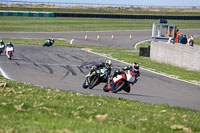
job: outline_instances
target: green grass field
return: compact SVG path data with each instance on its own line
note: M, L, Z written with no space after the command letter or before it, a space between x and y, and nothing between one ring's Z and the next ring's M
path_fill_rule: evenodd
M142 132L142 133L157 132L163 133L176 132L196 133L200 132L200 112L188 109L176 107L171 107L167 105L155 105L119 98L115 98L102 96L98 96L86 94L82 94L75 92L44 88L37 87L33 85L27 84L5 79L0 76L0 133L73 133L133 133L133 132L137 133Z
M198 45L200 45L200 36L195 36L194 39L194 43Z
M31 17L10 17L6 16L2 17L1 15L0 20L1 18L0 24L1 26L0 31L11 31L20 32L24 31L29 32L54 32L75 31L84 31L115 30L127 30L146 29L152 29L152 23L154 22L158 22L161 20L149 20L129 19L116 19L96 18L51 18ZM169 20L168 23L177 24L179 29L198 29L200 26L200 21L194 20L187 20L189 21L183 20Z

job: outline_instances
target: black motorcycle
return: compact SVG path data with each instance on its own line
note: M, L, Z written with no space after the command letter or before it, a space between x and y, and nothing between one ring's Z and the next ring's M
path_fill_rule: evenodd
M91 73L90 73L84 77L86 77L86 79L83 84L83 88L85 88L85 89L89 87L89 89L91 89L98 85L100 83L105 81L106 83L105 79L105 76L107 72L107 69L103 68L96 70Z

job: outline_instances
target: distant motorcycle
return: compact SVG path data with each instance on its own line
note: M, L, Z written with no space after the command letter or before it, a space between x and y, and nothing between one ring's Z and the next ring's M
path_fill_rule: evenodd
M132 84L132 86L135 82L135 76L131 75L130 73L131 73L129 69L128 71L123 74L119 74L114 77L111 77L108 79L108 83L104 86L103 90L106 92L113 91L111 92L116 93L122 90L126 90L129 86L130 88L130 84Z
M48 39L48 41L47 39L43 45L43 47L47 46L48 47L53 46L54 42L54 39Z
M10 59L11 61L13 54L14 48L12 47L6 47L6 54L9 60Z
M90 73L84 77L86 77L86 79L83 84L83 88L85 88L85 89L89 87L89 89L91 89L98 85L98 84L102 82L106 82L105 79L106 81L105 77L107 70L108 69L103 68L102 69L96 70L91 73Z

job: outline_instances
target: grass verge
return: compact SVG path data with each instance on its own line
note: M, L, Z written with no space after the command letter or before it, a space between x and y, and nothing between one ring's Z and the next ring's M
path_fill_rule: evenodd
M57 90L48 88L43 88L32 85L5 79L0 75L0 132L5 133L5 132L14 133L55 133L111 133L146 132L160 132L164 133L177 131L180 132L200 132L200 112L188 109L176 107L171 107L167 105L154 105L120 98L116 98L83 94L70 91Z
M158 22L161 20L149 20L129 19L118 19L98 18L52 18L32 17L19 17L1 16L0 19L1 19L0 24L1 26L0 31L19 32L56 32L77 31L90 31L111 30L128 30L147 29L152 29L152 23L154 22ZM200 26L200 21L198 20L168 20L168 23L177 24L179 29L198 29Z
M200 45L200 36L195 36L194 39L194 43L198 45Z

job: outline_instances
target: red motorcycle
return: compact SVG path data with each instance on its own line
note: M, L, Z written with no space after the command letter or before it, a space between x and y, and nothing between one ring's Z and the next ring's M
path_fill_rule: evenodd
M114 77L109 78L108 83L104 86L103 90L106 92L112 91L113 93L117 93L119 91L123 90L127 91L125 90L130 87L130 83L131 84L133 85L135 82L135 77L133 73L133 71L132 73L129 69L128 71L123 73L124 74L119 74Z

